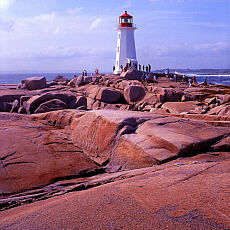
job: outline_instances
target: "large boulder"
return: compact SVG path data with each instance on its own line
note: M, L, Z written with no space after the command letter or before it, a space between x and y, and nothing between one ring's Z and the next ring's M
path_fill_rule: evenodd
M230 104L222 104L222 105L212 108L209 112L208 110L208 114L213 115L218 115L230 117Z
M129 103L127 104L132 104L137 102L141 100L145 97L146 93L144 88L142 86L134 85L129 85L125 87L124 92L124 96L126 100Z
M35 113L42 113L58 110L67 109L67 104L62 101L58 99L54 99L43 103L40 105L39 106L35 111Z
M20 100L20 99L23 95L24 97L26 93L21 90L17 90L11 89L10 90L6 89L7 90L3 89L5 90L0 90L0 101L4 102L8 102L11 103L15 101L16 100Z
M59 75L55 77L53 81L60 84L67 84L69 81L67 78L61 75Z
M152 106L158 103L158 99L157 96L151 93L149 93L147 92L145 96L141 102L141 103L145 103L147 105L152 105Z
M80 175L81 172L98 168L98 166L84 155L80 149L74 145L60 127L56 129L54 127L50 129L41 122L28 120L28 117L24 115L14 114L8 114L0 114L0 157L1 161L0 168L0 193L13 193L30 189L34 187L40 187L50 183L61 178ZM60 119L66 119L67 115L61 111L53 112L55 120L60 113ZM40 116L44 116L47 114L40 114ZM54 123L58 124L58 121Z
M122 72L120 76L123 77L128 80L136 80L141 81L142 77L142 72L137 70L129 70L125 72Z
M230 103L230 95L229 94L225 94L227 95L224 95L223 100L221 102L222 104L226 103Z
M160 87L155 87L154 89L153 87L152 93L156 95L158 99L159 102L163 103L168 102L172 102L181 101L181 99L184 94L183 92L179 90L180 91L178 91L174 89L169 89L168 87L168 89Z
M213 150L211 146L216 144L223 138L229 134L228 128L210 126L205 122L188 120L156 114L126 111L106 110L98 110L83 113L81 116L74 118L71 124L71 131L73 140L76 145L83 149L85 154L98 163L103 165L109 162L107 168L112 170L123 169L131 169L151 166L154 164L160 164L182 156L189 156Z
M72 87L76 87L76 83L78 78L77 77L73 78L73 79L69 81L67 85Z
M30 98L26 103L26 108L27 114L32 114L39 106L41 104L47 101L49 101L53 99L58 99L62 101L66 104L68 104L68 94L56 93L48 93L41 95L37 95Z
M117 87L120 89L124 90L126 86L130 85L131 83L131 82L127 80L123 80L119 82L118 81Z
M70 101L68 108L71 109L75 109L80 107L86 109L87 109L87 100L85 96L77 96L79 97L75 97L72 101Z
M119 91L108 88L101 88L97 95L96 99L103 102L108 103L115 103L119 101L121 97L121 93Z
M76 87L78 87L82 85L83 85L84 81L84 77L81 75L79 76L78 76L75 83Z
M27 78L25 81L25 85L27 90L33 90L42 89L47 87L46 83L46 79L43 75L42 77L35 77Z
M199 108L202 108L199 102L195 101L189 101L185 102L167 102L163 104L162 108L169 112L170 113L177 114L185 112L187 112L195 110Z

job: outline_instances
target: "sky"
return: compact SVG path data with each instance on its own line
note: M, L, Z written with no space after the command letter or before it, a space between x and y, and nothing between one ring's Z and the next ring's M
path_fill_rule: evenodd
M138 28L135 32L137 59L140 64L152 64L152 69L179 68L203 69L208 68L230 68L230 0L0 0L0 72L80 72L84 69L91 71L97 68L101 72L111 72L115 61L116 47L118 35L114 28L118 23L118 19L125 11L134 16L134 22Z

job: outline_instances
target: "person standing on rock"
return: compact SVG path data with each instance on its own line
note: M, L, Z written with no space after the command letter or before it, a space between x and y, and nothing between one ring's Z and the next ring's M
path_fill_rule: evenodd
M145 65L143 65L143 71L145 71Z
M113 66L113 73L115 70L115 66Z
M196 83L196 78L194 74L193 79L193 83Z
M189 87L192 87L192 81L189 77Z
M83 72L83 76L87 76L87 71L85 69Z
M148 66L146 64L146 72L148 72Z
M139 71L141 71L141 64L139 64Z
M151 72L151 66L152 65L148 64L149 68L149 72Z

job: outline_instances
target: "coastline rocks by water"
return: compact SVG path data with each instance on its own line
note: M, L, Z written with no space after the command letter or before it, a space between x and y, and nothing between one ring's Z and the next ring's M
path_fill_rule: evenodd
M2 102L1 111L7 112L11 111L13 102L16 100L20 101L20 108L14 109L14 112L18 111L22 113L33 114L40 104L44 103L50 100L57 99L63 101L69 109L79 108L84 109L111 109L122 110L145 111L150 111L156 113L165 113L170 112L165 103L172 102L183 102L183 111L176 110L172 113L207 114L229 116L228 107L224 106L215 110L216 107L227 104L229 100L229 87L217 86L204 87L198 86L189 88L187 82L175 82L166 77L158 77L157 82L148 83L136 80L128 80L124 77L107 73L106 75L97 77L93 76L87 85L84 81L86 77L78 76L71 80L69 85L66 85L65 79L59 75L55 80L58 85L47 83L46 88L33 90L9 90L5 89L0 91L0 101ZM188 108L193 102L190 101L204 103L196 108ZM35 109L31 109L30 103L36 98ZM127 74L135 73L140 75L141 71L128 71ZM78 102L77 98L81 98ZM222 112L218 111L222 108ZM53 96L47 96L51 94Z
M39 105L39 107L33 112L36 113L42 113L51 111L60 110L67 109L67 104L62 101L58 99L52 99L54 100L50 100Z
M42 89L46 87L47 86L46 83L46 79L43 75L43 77L35 77L27 78L25 81L25 87L27 90L31 90Z
M105 87L101 88L97 94L96 99L103 102L108 103L112 103L110 104L114 103L119 102L119 101L121 97L121 93L119 91L107 88L103 88Z
M66 78L60 75L56 76L58 77L55 77L53 81L59 84L63 84L64 85L68 84L69 80Z
M0 158L3 163L1 164L0 189L1 193L10 193L45 185L61 177L76 176L83 170L89 170L103 168L109 171L126 170L149 167L167 162L182 157L190 157L194 155L218 151L228 151L229 147L228 143L229 137L229 123L225 123L219 122L219 127L203 120L185 119L157 114L127 111L105 110L90 111L62 110L53 112L31 115L22 115L6 113L1 113L0 117L1 129L0 127L1 139Z
M197 101L189 101L185 102L167 102L162 105L162 108L169 112L170 113L179 114L184 112L188 112L196 110L202 109L202 103L201 103Z
M0 88L0 211L0 224L3 229L20 228L26 229L43 228L101 228L108 226L112 228L127 228L160 229L186 229L190 228L211 229L226 229L230 226L227 218L228 212L229 197L226 192L229 175L229 151L230 125L229 100L230 88L216 85L189 87L186 82L174 82L166 77L162 77L151 83L125 79L120 76L108 74L82 86L68 85L62 82L58 84L48 83L46 88L33 90L20 89L15 90L16 86L9 89L5 87ZM17 114L22 112L28 115Z
M127 104L132 104L137 102L141 100L145 97L146 93L144 88L140 86L136 85L129 85L125 87L124 92L124 96L126 100L129 103Z
M129 71L121 73L121 75L119 75L125 79L130 80L138 80L140 81L142 76L142 72L137 70L129 70Z

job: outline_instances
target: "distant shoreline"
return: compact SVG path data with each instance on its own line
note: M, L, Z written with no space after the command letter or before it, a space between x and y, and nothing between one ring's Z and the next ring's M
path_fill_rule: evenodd
M191 69L188 73L188 70L182 69L170 69L170 73L179 72L180 74L184 74L190 77L196 76L198 84L202 82L206 79L208 83L210 83L224 85L230 86L230 70L224 69L215 70L217 69L209 70L203 70L205 72L201 72L202 70L193 70ZM7 85L20 83L21 81L29 77L36 76L45 76L47 80L48 81L52 81L56 76L61 75L69 79L73 79L75 74L77 76L83 74L78 72L74 73L70 72L62 73L58 72L54 73L44 73L35 72L31 73L0 73L0 83L1 85L5 84ZM163 72L163 74L165 70L155 70L152 72ZM91 75L91 72L89 70L88 75ZM106 74L103 72L99 74Z

